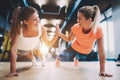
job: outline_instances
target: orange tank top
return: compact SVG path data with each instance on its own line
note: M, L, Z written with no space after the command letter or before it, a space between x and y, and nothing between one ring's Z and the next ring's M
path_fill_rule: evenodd
M89 54L92 50L94 47L94 45L95 41L103 36L103 33L101 27L97 27L95 34L92 29L91 31L90 29L90 32L86 34L83 33L82 28L81 26L80 28L80 25L78 23L76 24L71 27L71 31L75 36L75 38L72 43L71 47L78 52L81 53L85 54Z

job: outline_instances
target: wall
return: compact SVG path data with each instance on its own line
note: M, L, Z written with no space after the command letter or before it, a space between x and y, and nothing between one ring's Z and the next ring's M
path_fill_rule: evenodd
M3 19L3 18L0 14L0 27L3 28L4 28L5 24L5 19ZM7 22L5 30L9 31L10 27L11 26L7 23L9 22Z
M113 19L114 33L114 37L115 49L116 59L119 53L120 55L120 0L114 0L112 1L112 5Z

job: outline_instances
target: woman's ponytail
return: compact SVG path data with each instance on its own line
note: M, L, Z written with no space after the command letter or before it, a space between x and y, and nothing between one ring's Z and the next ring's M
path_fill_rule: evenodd
M100 11L98 6L94 5L94 6L91 7L94 9L94 16L93 14L94 18L94 19L92 23L93 28L92 28L95 34L96 30L96 27L99 25L100 21Z
M21 14L21 7L18 7L18 9L17 7L13 13L12 22L11 20L11 25L10 36L8 37L13 38L20 34L21 20L20 18Z

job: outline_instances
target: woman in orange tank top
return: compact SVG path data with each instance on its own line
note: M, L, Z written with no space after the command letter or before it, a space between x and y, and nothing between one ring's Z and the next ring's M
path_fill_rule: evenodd
M68 42L72 42L70 46L70 48L68 52L71 51L71 54L70 55L64 54L62 55L61 53L59 56L61 59L64 55L66 59L67 60L73 60L73 58L77 55L81 56L82 58L86 58L91 52L93 48L95 41L97 41L98 45L98 53L100 61L100 76L106 76L111 77L112 75L105 73L105 54L103 44L103 34L102 30L99 26L99 21L100 11L98 7L99 6L93 5L95 6L84 6L79 9L77 16L77 24L76 24L71 27L71 31L69 36L65 36L64 34L60 32L59 27L59 26L57 27L59 34L60 37L64 40Z

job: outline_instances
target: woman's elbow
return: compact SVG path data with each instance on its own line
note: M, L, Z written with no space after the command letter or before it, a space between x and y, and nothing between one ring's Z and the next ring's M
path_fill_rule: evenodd
M72 41L74 39L68 38L67 41L68 42Z
M10 50L12 56L18 55L17 54L17 49L15 48L11 48L11 52Z
M66 42L70 42L72 40L67 39Z
M104 57L105 59L106 56L104 51L100 51L98 52L100 57Z

